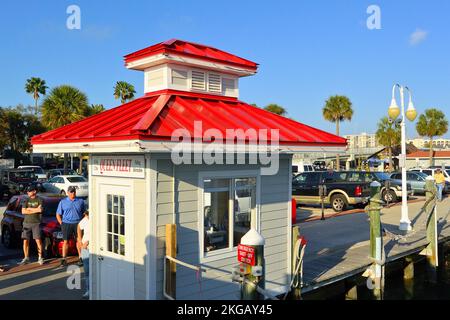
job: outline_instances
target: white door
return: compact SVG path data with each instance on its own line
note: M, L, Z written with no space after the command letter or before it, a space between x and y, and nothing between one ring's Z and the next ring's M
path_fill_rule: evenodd
M105 300L121 300L134 299L134 278L133 233L133 224L131 191L130 187L122 186L100 185L100 250L98 259L99 263L100 299Z

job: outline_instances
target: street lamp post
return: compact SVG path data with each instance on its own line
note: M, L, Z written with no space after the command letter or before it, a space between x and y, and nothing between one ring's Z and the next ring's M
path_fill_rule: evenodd
M411 121L415 120L417 116L417 113L413 105L411 92L409 88L397 84L393 86L392 93L392 100L388 112L390 118L394 121L401 115L401 152L399 164L402 169L402 202L401 217L399 229L403 231L411 231L411 222L408 215L407 196L407 182L406 159L406 118ZM399 87L401 102L401 111L398 106L395 97L395 88ZM405 115L404 90L406 89L409 94L409 105Z

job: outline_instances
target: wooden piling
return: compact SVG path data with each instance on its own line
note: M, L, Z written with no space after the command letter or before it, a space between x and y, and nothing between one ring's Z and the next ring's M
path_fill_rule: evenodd
M382 280L383 274L383 266L379 263L382 259L383 245L383 241L381 231L381 220L380 216L381 202L381 196L380 189L381 185L377 182L373 182L371 185L371 197L369 206L370 228L370 257L376 261L373 264L374 278L374 282L373 295L376 300L382 300L383 288L384 281Z
M403 269L404 288L405 290L405 300L409 300L413 299L414 295L414 259L411 257L406 257L405 260L405 265Z
M176 263L172 261L166 260L166 291L171 297L176 298ZM176 234L176 224L166 224L166 255L171 257L176 258L177 239Z
M345 284L345 291L346 289L345 296L345 300L358 300L358 296L357 292L358 292L357 288L358 288L356 283L351 281L346 281Z
M425 208L425 212L427 217L426 225L427 237L428 244L424 252L427 258L427 270L429 281L433 283L437 282L438 251L437 236L437 220L436 195L437 191L435 186L434 179L427 179L425 188L426 192L426 200L427 204Z

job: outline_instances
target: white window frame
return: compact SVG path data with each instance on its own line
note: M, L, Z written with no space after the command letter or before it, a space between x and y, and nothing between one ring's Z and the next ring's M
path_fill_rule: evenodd
M223 259L235 257L237 256L237 247L231 247L232 241L229 237L229 247L227 248L215 250L211 252L204 252L204 214L203 210L204 202L204 179L224 179L247 178L256 178L255 221L250 224L255 227L258 232L260 232L260 199L261 181L260 170L243 170L241 171L221 171L199 172L198 204L198 223L199 245L199 255L200 263L207 263ZM229 230L231 235L234 225L234 215L233 219L229 219ZM233 202L230 200L229 207L229 215L232 208Z

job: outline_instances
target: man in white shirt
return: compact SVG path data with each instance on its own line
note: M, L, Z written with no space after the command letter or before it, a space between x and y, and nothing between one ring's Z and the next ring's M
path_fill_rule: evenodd
M86 287L86 291L82 298L89 298L89 250L90 232L90 228L89 211L86 211L82 220L78 223L77 233L78 245L81 249L81 256L84 268L85 279Z

